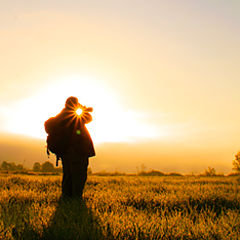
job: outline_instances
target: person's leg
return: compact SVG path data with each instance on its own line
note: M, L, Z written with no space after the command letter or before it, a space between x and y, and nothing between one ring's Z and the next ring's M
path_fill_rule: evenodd
M77 159L73 159L75 160L72 165L72 195L75 197L82 197L83 190L87 179L87 171L89 160L88 162L88 157L82 156L78 156Z
M62 158L63 171L62 188L62 196L65 197L72 197L72 179L71 174L72 176L71 169L71 163L68 158L67 156L66 156Z

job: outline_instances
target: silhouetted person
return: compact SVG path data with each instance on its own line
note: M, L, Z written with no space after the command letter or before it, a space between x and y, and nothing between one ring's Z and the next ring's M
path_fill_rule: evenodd
M95 156L95 152L92 140L88 131L84 124L92 122L92 117L90 113L88 113L92 111L92 108L87 108L79 103L77 97L69 97L66 101L64 109L55 117L50 119L53 119L52 123L48 124L47 123L49 120L45 122L45 128L48 133L51 132L51 127L56 132L61 132L54 135L57 136L57 141L59 141L60 150L54 152L58 158L62 159L63 170L62 189L62 193L63 197L82 197L84 186L87 179L87 170L89 162L89 157ZM79 108L82 112L81 114L76 114ZM47 125L49 125L50 131Z

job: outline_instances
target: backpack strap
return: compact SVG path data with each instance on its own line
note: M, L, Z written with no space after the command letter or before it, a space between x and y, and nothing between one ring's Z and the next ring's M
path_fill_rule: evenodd
M58 166L58 162L60 159L60 158L57 154L56 157L56 168ZM48 148L47 149L46 151L49 159L50 156L50 152Z
M49 159L50 153L50 152L48 148L48 146L46 151L48 156Z
M57 154L56 157L56 167L58 167L58 162L60 159L60 158Z

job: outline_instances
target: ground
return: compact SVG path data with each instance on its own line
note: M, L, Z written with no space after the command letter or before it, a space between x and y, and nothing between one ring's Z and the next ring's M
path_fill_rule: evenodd
M236 177L197 177L193 176L173 177L157 177L123 176L111 177L89 176L82 201L75 199L67 201L61 200L61 176L32 176L10 175L0 175L0 239L132 239L240 239L240 179Z

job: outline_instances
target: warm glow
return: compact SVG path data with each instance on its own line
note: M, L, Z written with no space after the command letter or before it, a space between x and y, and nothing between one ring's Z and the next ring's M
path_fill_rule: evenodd
M82 113L82 109L78 108L76 111L76 113L79 117Z
M64 106L67 97L72 96L78 97L80 103L89 107L93 107L93 112L91 113L93 117L93 121L87 125L94 142L112 142L133 141L139 138L149 138L156 137L159 133L152 127L141 121L137 113L127 111L118 102L114 92L109 89L105 86L97 84L97 80L90 77L70 76L59 80L54 84L47 87L34 96L27 98L13 107L8 113L10 116L10 120L7 127L10 132L23 134L45 139L46 135L43 124L49 117L54 116L60 112ZM78 109L76 113L80 115L82 110ZM160 135L164 135L166 134L163 130Z
M0 14L0 82L0 141L2 133L25 134L46 140L44 123L48 118L57 115L64 107L66 99L70 96L78 96L80 104L93 108L92 121L86 125L95 143L107 142L117 147L113 150L105 144L97 144L97 160L94 164L100 164L102 170L117 167L128 169L131 163L134 170L138 164L144 163L147 167L162 170L163 165L184 167L183 161L189 166L189 173L196 164L201 168L226 166L231 170L231 164L235 153L240 150L239 138L240 132L239 90L240 86L240 53L239 43L240 35L239 26L240 22L239 1L105 1L1 1ZM2 153L2 160L12 160L9 155ZM105 150L98 150L102 146L106 146ZM124 143L129 149L123 149ZM42 160L33 158L32 161ZM213 160L219 164L214 165ZM107 162L106 152L109 157Z

